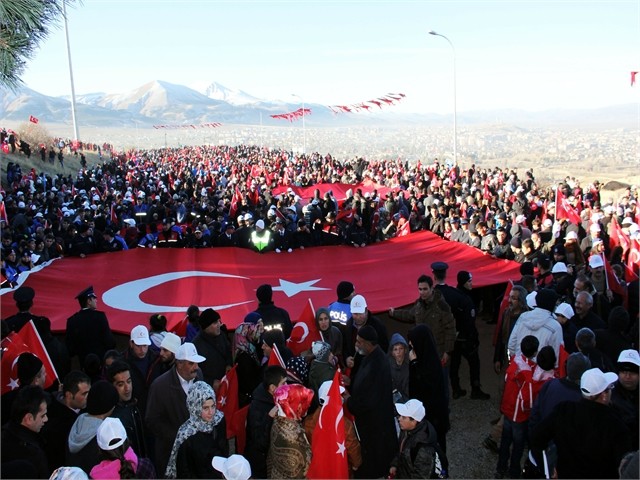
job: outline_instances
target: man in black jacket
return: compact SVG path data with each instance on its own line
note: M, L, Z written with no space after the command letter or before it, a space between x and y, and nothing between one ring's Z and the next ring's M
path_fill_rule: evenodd
M196 336L193 341L199 353L207 359L199 365L203 373L204 381L216 389L220 381L231 367L232 363L231 347L227 337L222 330L222 322L219 313L209 307L201 313L198 320L200 327L200 331Z

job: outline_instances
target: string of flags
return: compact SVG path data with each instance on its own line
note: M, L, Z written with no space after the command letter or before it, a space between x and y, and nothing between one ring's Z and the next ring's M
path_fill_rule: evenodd
M276 114L270 115L271 118L278 119L285 119L291 122L306 115L311 115L311 109L307 108L300 108L292 112L289 112L280 114Z
M389 93L385 95L374 99L347 105L332 105L327 107L335 114L342 113L356 113L364 110L368 111L376 107L381 109L384 107L391 106L402 100L406 95L402 93Z
M211 128L216 128L222 126L222 123L215 122L213 123L207 123L195 125L194 124L182 125L153 125L153 129L188 129Z

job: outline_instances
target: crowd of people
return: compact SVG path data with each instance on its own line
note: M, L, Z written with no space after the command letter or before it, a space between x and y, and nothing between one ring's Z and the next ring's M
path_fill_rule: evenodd
M60 385L47 397L43 362L30 352L16 358L19 386L3 396L2 472L27 471L32 478L46 478L58 468L76 467L94 478L218 478L229 463L246 478L302 478L308 473L315 422L337 368L341 371L350 475L356 478L425 478L456 473L446 458L450 403L468 394L459 372L463 357L469 365L470 399L486 401L491 395L482 390L477 319L481 309L495 325L493 368L502 378L500 416L483 444L497 453L495 478L519 478L523 468L542 472L547 464L560 477L637 478L639 345L637 260L631 255L638 230L637 188L629 188L616 202L606 202L598 182L585 188L569 177L556 190L537 187L532 171L468 168L437 162L410 166L404 162L337 161L329 155L296 156L288 152L248 146L205 146L130 152L81 170L76 177L49 177L33 171L13 179L3 194L6 216L2 237L3 275L12 286L22 271L56 257L151 247L162 248L235 246L278 255L326 244L359 247L425 228L447 240L471 245L495 257L519 261L521 276L511 281L503 297L473 289L474 272L462 271L450 280L446 261L434 262L417 280L416 302L408 308L390 308L385 322L368 309L366 297L357 294L357 279L336 285L336 301L316 311L316 325L323 339L296 355L287 344L293 327L288 311L273 302L271 285L265 284L255 291L260 306L232 331L227 331L220 313L193 305L185 314L186 329L182 337L166 330L166 318L157 314L131 330L128 348L117 352L106 315L98 310L98 295L89 287L78 295L80 310L68 318L64 345L52 337L45 318L36 316L35 292L24 285L13 292L20 313L3 320L3 338L33 320L60 375ZM228 420L217 407L216 394L226 373L236 365L241 406L248 405L243 458L233 458L225 433ZM354 185L343 198L334 198L331 185ZM555 215L560 206L579 215L574 220ZM268 365L274 349L281 355L283 365ZM307 186L316 191L305 199L296 194ZM408 336L402 336L399 322L409 324ZM76 357L80 370L70 368ZM523 464L526 446L531 453Z

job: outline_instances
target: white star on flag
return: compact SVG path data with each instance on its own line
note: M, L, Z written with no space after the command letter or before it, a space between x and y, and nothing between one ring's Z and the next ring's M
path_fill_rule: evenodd
M337 449L336 453L342 455L344 458L345 450L346 450L345 443L343 442L339 443L337 443L338 451Z
M287 297L291 297L299 293L307 291L316 291L331 290L327 288L316 287L312 285L316 283L321 279L312 280L300 283L290 282L279 278L280 286L273 287L273 291L281 291L285 293Z
M221 398L220 396L219 402L221 406L225 406L226 404L226 396L222 396Z
M12 390L13 390L19 387L19 383L17 379L10 378L10 381L7 386Z

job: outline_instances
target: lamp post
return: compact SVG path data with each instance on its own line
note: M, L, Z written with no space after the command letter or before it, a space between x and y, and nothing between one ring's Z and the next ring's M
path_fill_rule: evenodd
M306 154L306 139L305 118L305 103L303 98L296 94L291 95L300 99L302 104L302 118L303 140L303 154Z
M71 91L71 107L72 118L74 133L74 139L77 143L79 140L79 132L76 115L76 100L74 82L70 46L68 24L67 20L66 5L66 0L63 0L62 2L65 31L66 42L68 61L70 79Z
M444 39L448 42L451 48L453 57L453 108L454 130L453 148L454 164L458 165L457 164L457 116L456 93L456 58L455 49L453 43L445 36L432 30L428 32L431 35L442 37Z

